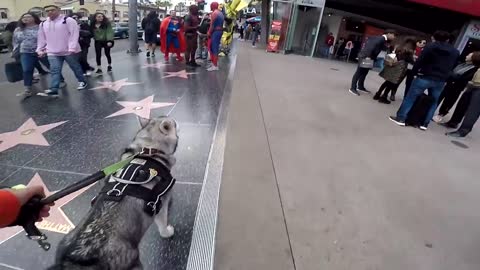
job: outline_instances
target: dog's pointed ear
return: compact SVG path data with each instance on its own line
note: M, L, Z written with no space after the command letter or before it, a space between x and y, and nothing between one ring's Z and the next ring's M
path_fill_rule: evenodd
M160 127L160 131L166 135L168 135L174 128L174 123L169 119L165 119L161 122Z
M137 117L137 118L140 124L141 128L144 128L149 124L150 120L150 119L145 118L138 116Z

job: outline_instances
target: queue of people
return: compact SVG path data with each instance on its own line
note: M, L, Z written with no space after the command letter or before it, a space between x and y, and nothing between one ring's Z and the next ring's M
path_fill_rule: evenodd
M386 80L380 87L373 98L381 103L389 104L395 100L395 94L402 81L406 78L406 86L404 98L396 114L388 118L399 126L414 125L423 130L427 130L431 120L446 127L459 130L445 133L447 136L458 137L464 137L469 133L480 116L480 52L473 52L464 59L460 59L458 50L451 45L451 35L444 31L438 31L433 34L431 43L427 44L426 39L421 38L417 39L407 38L402 42L397 42L395 50L387 54L385 58L385 68L378 74ZM349 92L357 96L362 92L371 93L365 88L364 81L380 52L386 49L388 43L393 43L397 35L394 30L386 30L383 36L369 38L364 47L359 54L359 64L353 77ZM445 117L453 107L465 89L452 117L448 122L444 122ZM439 114L435 115L438 106L440 106ZM427 90L428 96L423 93ZM387 99L390 93L390 100Z

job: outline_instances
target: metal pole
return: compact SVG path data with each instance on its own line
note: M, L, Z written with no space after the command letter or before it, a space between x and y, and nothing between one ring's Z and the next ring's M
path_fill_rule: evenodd
M129 5L129 11L128 9L129 18L129 37L130 49L126 52L132 54L137 54L141 51L139 51L138 40L137 21L138 11L137 4L137 0L130 0L128 1Z

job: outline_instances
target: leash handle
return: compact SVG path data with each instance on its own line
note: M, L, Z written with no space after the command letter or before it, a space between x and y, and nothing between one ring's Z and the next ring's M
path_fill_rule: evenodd
M20 213L17 219L13 225L19 225L23 227L26 233L27 238L36 241L43 250L47 251L50 249L51 245L47 242L47 238L35 225L36 220L39 218L40 212L44 205L41 201L41 196L33 196L27 203L22 206Z

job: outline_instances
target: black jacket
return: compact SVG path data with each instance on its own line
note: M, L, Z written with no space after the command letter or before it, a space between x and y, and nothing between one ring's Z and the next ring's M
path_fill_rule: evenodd
M459 54L458 50L451 45L445 42L433 42L426 46L417 60L413 68L412 72L422 78L437 81L441 81L445 82L450 76L453 70L459 59Z
M93 36L93 35L88 24L81 22L79 26L80 29L79 34L79 42L80 46L82 49L90 47L91 39Z
M152 19L148 17L147 17L142 20L141 25L142 29L146 32L153 33L158 33L160 30L160 24L161 24L160 20L156 17Z
M372 60L376 60L378 56L382 50L386 50L386 44L385 46L386 41L385 37L383 35L381 36L377 36L368 38L364 48L362 49L358 55L358 59L363 59L368 57L372 59Z

